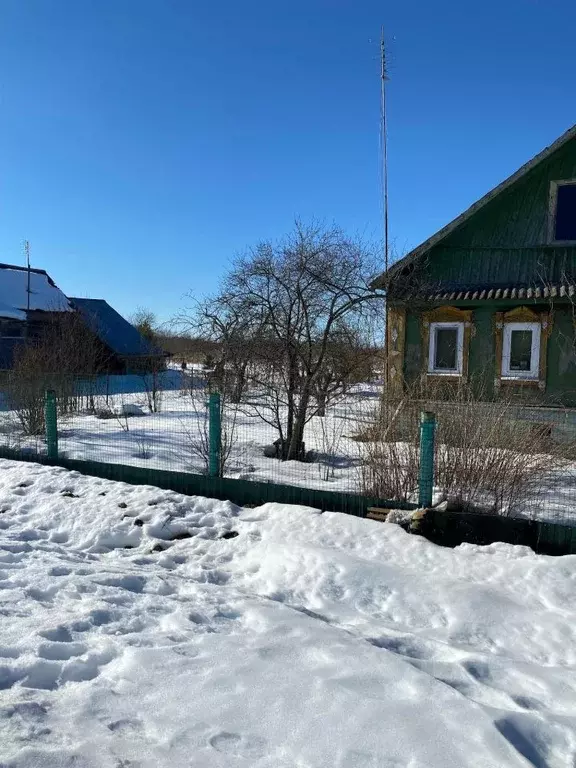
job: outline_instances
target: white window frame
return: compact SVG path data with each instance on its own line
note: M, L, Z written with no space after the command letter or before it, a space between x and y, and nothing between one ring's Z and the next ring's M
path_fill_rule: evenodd
M536 322L521 323L521 322L504 323L503 331L502 372L502 378L506 379L521 380L536 380L539 378L540 356L540 347L542 328L540 323ZM513 331L532 331L531 360L531 367L529 371L518 371L510 369L511 337Z
M456 375L461 376L463 371L464 324L463 322L432 322L429 328L428 373L435 375ZM451 329L457 331L457 352L456 357L457 367L454 369L441 369L435 368L436 344L436 331L442 329Z
M548 226L548 242L551 244L559 244L572 243L576 242L576 239L570 240L556 240L555 236L556 228L556 219L558 195L558 188L564 186L576 185L576 179L568 179L566 180L551 181L550 186L549 207Z

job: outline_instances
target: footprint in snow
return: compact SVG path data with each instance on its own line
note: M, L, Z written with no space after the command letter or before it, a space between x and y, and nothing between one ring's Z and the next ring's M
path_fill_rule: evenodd
M258 759L264 756L266 748L266 742L263 738L256 736L246 736L231 732L222 731L209 739L209 744L217 751L223 754L246 758Z
M32 599L42 603L51 602L53 598L59 589L56 585L43 590L35 587L31 587L25 590L26 595Z
M0 658L10 658L14 659L20 657L21 653L18 649L6 646L0 646Z
M62 625L55 628L41 631L38 634L43 638L49 641L60 643L73 643L73 638L71 632L67 627Z
M51 642L40 645L38 652L38 656L43 659L53 661L57 660L62 661L66 661L73 657L80 656L87 652L88 648L85 644L76 642Z
M112 577L99 580L94 582L102 586L121 588L134 593L142 593L146 584L146 580L144 577L131 575L119 577Z
M70 568L59 566L51 568L48 575L58 577L67 576L72 572Z
M60 531L53 531L50 535L50 541L57 544L64 544L68 542L69 537L67 533Z
M143 726L142 720L125 718L108 723L107 726L110 731L123 733L130 732L137 732L142 730Z
M25 667L15 668L0 665L0 689L12 688L16 683L20 683L21 687L39 690L55 690L69 682L83 682L92 680L100 674L100 668L114 659L114 653L96 653L89 655L84 659L72 658L78 652L82 653L86 650L80 643L75 646L67 657L65 652L59 655L70 659L61 663L50 656L52 649L48 650L48 646L42 646L40 650L51 658L42 657Z

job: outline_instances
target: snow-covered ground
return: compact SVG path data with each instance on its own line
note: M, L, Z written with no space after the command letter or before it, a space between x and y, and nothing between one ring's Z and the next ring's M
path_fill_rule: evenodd
M176 768L193 766L237 768L570 768L576 761L576 557L548 558L510 545L441 549L392 525L303 508L270 504L254 509L240 509L229 503L89 478L57 468L0 461L0 765L4 768Z
M61 419L59 423L59 447L61 455L68 458L142 466L150 468L199 473L205 471L205 464L197 449L207 428L207 391L195 391L191 398L188 379L181 380L181 372L171 371L173 389L161 393L160 412L149 414L146 392L137 391L111 395L108 407L103 396L97 398L103 410L111 408L118 410L129 404L139 405L146 416L128 419L101 419L87 412ZM257 409L249 406L227 406L223 422L225 438L231 438L232 448L225 470L226 477L278 483L346 492L358 492L360 483L359 466L362 447L353 438L371 423L381 389L377 384L364 384L351 391L348 396L329 408L326 418L313 418L306 428L306 449L318 453L318 461L310 464L296 461L282 462L264 456L263 449L278 437L277 432L261 418ZM7 409L0 416L0 445L24 446L44 454L45 446L42 438L22 438L17 416ZM132 389L142 388L143 377L110 377L129 380ZM114 381L113 392L120 384Z

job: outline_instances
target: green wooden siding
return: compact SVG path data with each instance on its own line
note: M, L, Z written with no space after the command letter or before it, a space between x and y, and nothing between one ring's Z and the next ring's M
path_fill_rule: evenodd
M463 247L452 248L437 246L427 257L428 263L421 278L424 288L432 292L442 287L454 288L526 286L530 285L542 287L547 283L560 283L568 276L574 279L576 275L576 247L544 247L512 249Z
M547 350L547 383L545 392L535 388L524 389L521 396L526 403L537 404L576 406L576 357L574 324L571 305L560 305L554 307L554 322ZM496 369L494 325L494 312L512 309L513 303L478 302L473 308L473 320L475 332L470 341L469 354L469 379L481 399L491 399L495 396L494 383ZM422 349L420 310L407 312L404 374L406 382L409 386L417 382L427 362L423 357L428 353ZM541 305L545 309L550 309L550 305ZM470 307L469 303L461 306ZM523 305L517 302L516 306Z
M410 385L418 381L423 366L422 351L421 326L419 314L408 312L406 318L406 330L405 341L404 364L404 374L406 382Z
M440 285L450 287L495 286L541 284L544 281L559 282L568 275L576 277L576 246L553 246L548 244L550 181L576 178L576 140L572 140L507 190L496 197L428 253L419 264L420 278L425 286L434 289Z
M495 360L495 345L493 315L496 310L491 305L484 305L474 310L473 321L475 331L470 341L469 358L469 376L480 398L490 399L494 397Z
M550 184L552 180L572 179L576 178L576 140L571 140L549 158L541 163L517 182L490 202L444 241L444 246L459 246L508 248L529 247L548 243L548 219Z

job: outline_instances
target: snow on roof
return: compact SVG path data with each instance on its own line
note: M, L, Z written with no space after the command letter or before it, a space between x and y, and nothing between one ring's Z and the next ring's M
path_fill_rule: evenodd
M7 304L0 302L0 318L6 318L20 320L26 320L26 312L12 307Z
M0 317L16 319L25 319L27 307L31 310L56 311L70 311L70 304L68 300L44 270L36 269L30 269L30 290L28 302L28 270L24 267L6 264L0 264Z

